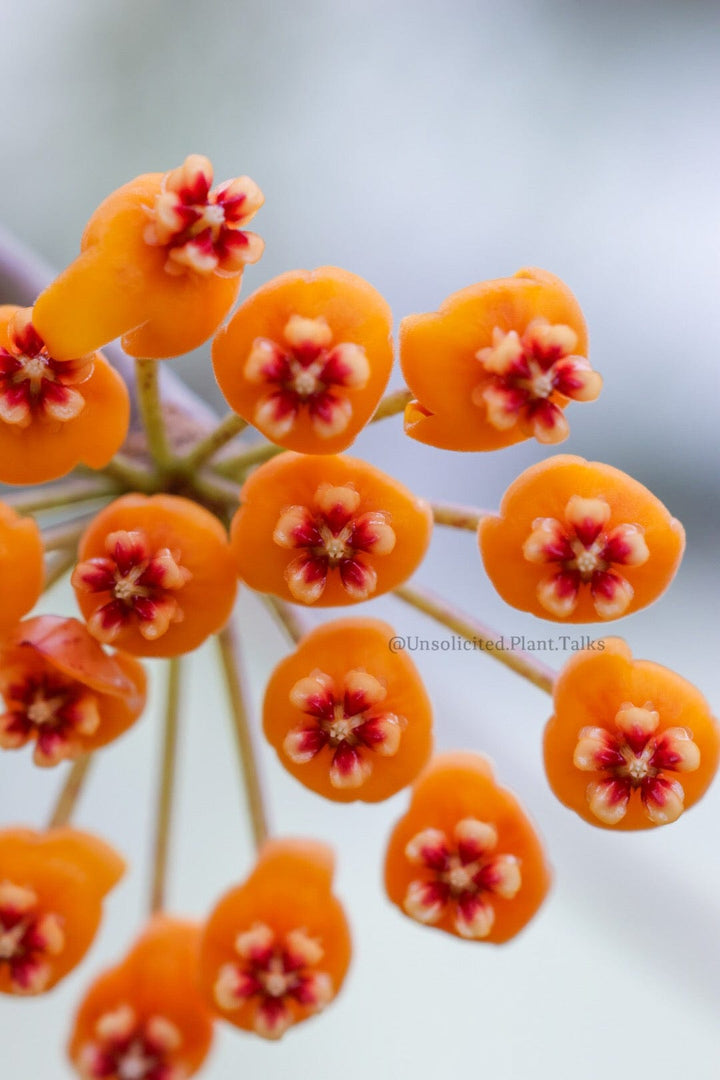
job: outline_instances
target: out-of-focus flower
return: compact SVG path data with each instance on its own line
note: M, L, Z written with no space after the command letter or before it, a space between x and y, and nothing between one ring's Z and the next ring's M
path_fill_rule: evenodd
M420 442L450 450L495 450L534 436L542 443L559 443L570 433L564 411L571 400L590 401L598 396L603 382L587 361L587 334L582 312L570 290L553 274L535 268L520 270L514 277L475 284L448 297L437 312L410 316L402 321L400 333L400 361L407 383L417 399L406 406L405 432Z
M388 624L370 619L342 619L323 624L304 637L295 652L280 663L269 680L264 702L264 731L285 768L310 789L334 801L379 801L392 795L411 782L426 763L432 748L432 707L417 669L405 652L392 652L389 644L396 633Z
M217 381L231 407L269 439L286 448L306 453L335 453L347 448L370 418L380 400L390 374L393 358L391 312L381 295L361 277L334 267L323 267L316 270L289 272L269 282L246 300L214 340L213 361Z
M15 749L35 741L34 762L42 766L50 766L93 750L114 740L134 723L145 707L146 679L142 665L132 657L119 653L108 655L79 620L42 616L18 624L4 639L0 647L0 693L4 699L6 711L0 718L0 748Z
M40 530L33 519L21 517L10 507L0 501L0 613L0 635L4 634L21 618L31 610L41 595L44 579L43 545Z
M82 537L79 547L79 562L71 576L78 603L91 633L99 640L138 656L174 656L191 651L224 625L231 613L236 591L236 570L225 531L216 516L186 498L168 495L145 496L132 494L119 498L99 512Z
M99 353L91 353L60 360L51 353L33 323L34 309L3 305L0 309L0 481L11 484L33 484L58 479L81 463L96 469L104 467L118 450L127 436L130 414L129 394L123 380Z
M59 828L43 833L17 828L0 831L0 992L19 995L35 995L49 990L80 962L90 946L100 923L103 899L121 878L125 868L122 858L104 842L88 834L69 828Z
M121 335L124 350L134 357L159 358L182 354L203 343L214 333L236 299L244 267L262 255L263 242L244 228L264 202L261 191L249 177L241 177L212 188L213 170L208 158L191 154L181 166L166 173L143 174L112 193L93 214L83 235L80 256L39 296L35 309L36 326L57 359L67 359L88 353Z
M390 590L408 578L422 560L430 540L433 519L428 505L386 474L360 460L342 456L309 456L286 452L255 470L241 491L241 508L235 515L231 530L231 542L241 578L251 587L295 602L325 606L353 604Z
M282 839L267 842L250 877L220 900L207 922L201 948L201 987L216 1013L239 1028L273 1040L280 1037L293 1025L301 1022L326 1008L339 992L351 959L350 933L343 909L331 892L334 859L329 848L315 841Z
M667 588L677 570L684 548L684 529L651 492L619 469L561 454L529 468L510 485L503 499L498 516L484 517L479 526L479 543L486 571L498 592L510 605L548 620L572 622L591 622L618 618L650 604Z
M467 753L447 753L434 758L413 787L410 808L392 832L386 856L385 879L388 896L410 919L469 940L502 943L516 935L536 913L548 890L551 879L540 840L516 797L496 783L489 762L483 756Z
M69 1045L69 1057L82 1080L185 1080L199 1070L210 1050L213 1033L212 1017L196 987L197 952L200 931L197 924L162 915L154 917L124 960L94 981L87 992L77 1013Z
M671 670L649 661L635 661L623 640L610 637L575 655L562 670L554 686L554 714L546 728L544 740L545 769L555 795L590 824L633 831L671 823L702 797L716 773L720 754L720 731L702 694L692 685Z

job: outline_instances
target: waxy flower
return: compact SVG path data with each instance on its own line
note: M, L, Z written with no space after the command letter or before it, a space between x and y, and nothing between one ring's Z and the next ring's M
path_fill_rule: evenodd
M627 645L621 639L609 638L574 656L558 675L554 690L554 714L546 728L544 740L545 769L555 795L591 825L634 831L670 823L701 798L714 777L720 756L720 731L705 699L696 688L672 671L650 661L634 661Z
M116 852L97 838L70 828L59 828L43 833L17 828L0 831L0 993L33 996L49 990L80 962L90 946L100 923L103 899L124 873L124 862Z
M239 1028L270 1039L278 1039L292 1026L322 1011L339 993L351 959L350 933L343 909L331 892L334 859L330 849L316 841L272 840L263 846L255 868L248 879L221 899L207 922L201 947L200 976L204 995L217 1014Z
M428 759L432 745L432 707L417 670L405 652L392 652L389 645L396 633L388 624L372 619L343 619L325 623L305 636L295 652L280 663L269 680L264 703L264 731L284 767L311 790L336 801L362 800L372 802L388 798L413 780Z
M111 742L131 726L143 711L146 694L146 679L142 665L132 657L119 653L108 656L79 620L46 615L20 622L0 644L0 690L6 710L0 717L0 748L15 749L35 741L34 760L37 765L52 766L63 760L76 757Z
M96 469L104 467L119 449L126 437L130 415L129 395L123 380L99 353L88 353L59 359L47 348L34 323L34 309L14 306L0 306L0 481L10 484L33 484L58 479L81 463Z
M42 537L39 528L33 519L20 517L12 508L0 501L0 613L0 634L4 634L21 618L31 610L41 595L44 579L44 561Z
M327 606L356 603L381 594L406 580L422 560L430 540L432 524L431 508L396 481L363 461L343 456L307 456L287 452L259 467L242 487L240 508L231 526L231 542L241 578L254 589L300 603Z
M420 442L450 450L495 450L534 436L542 443L560 443L570 433L564 410L570 401L593 401L599 394L603 382L587 361L587 335L582 313L571 291L553 274L535 268L519 270L513 277L475 284L448 297L437 312L406 317L400 325L400 361L407 382L416 399L405 408L405 432Z
M82 1080L186 1080L200 1069L210 1050L213 1033L212 1017L196 988L197 951L200 931L197 924L162 915L154 917L124 960L95 980L87 992L76 1016L68 1049L71 1061Z
M207 157L191 154L181 166L166 173L144 174L113 192L93 214L83 235L80 256L39 296L35 310L36 326L57 359L67 359L88 353L121 335L124 350L135 357L162 358L188 352L209 338L218 327L238 295L243 267L261 257L264 242L244 228L264 202L258 186L247 176L213 187L213 168Z
M174 656L194 650L210 635L223 627L232 611L236 590L236 571L225 532L217 517L189 499L167 495L144 496L131 493L118 499L103 509L84 533L79 546L79 562L71 576L77 600L90 632L99 640L138 656Z
M664 591L674 576L684 551L684 528L654 495L631 477L613 467L562 454L531 467L511 484L502 500L499 515L483 518L479 528L479 544L486 571L499 594L511 605L546 619L575 623L615 619L649 605Z
M334 453L346 449L370 418L380 400L390 374L393 357L391 312L381 295L361 277L334 267L323 267L311 272L295 271L281 275L255 292L243 303L213 342L213 360L216 378L230 406L269 439L286 448L306 453Z
M385 880L388 897L410 918L423 925L434 927L468 940L502 943L516 935L536 913L548 890L551 880L540 840L516 797L496 783L489 762L483 756L467 753L449 753L436 756L412 788L410 808L392 832L386 856Z

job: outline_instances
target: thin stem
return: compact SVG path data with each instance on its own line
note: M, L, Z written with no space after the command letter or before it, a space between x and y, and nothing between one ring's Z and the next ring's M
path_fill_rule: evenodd
M282 600L270 594L264 594L263 600L277 622L292 642L296 644L304 637L307 631L301 620L291 606Z
M202 497L221 504L226 503L230 509L234 510L239 507L240 486L227 478L217 475L208 469L200 471L192 477L192 483L195 490Z
M187 455L179 460L178 466L189 473L194 471L208 460L248 426L245 420L234 412L229 412L215 429L197 443Z
M267 838L269 833L267 812L257 766L239 664L239 644L234 629L229 624L218 636L222 667L231 708L236 744L255 845L258 849Z
M93 518L93 514L87 514L67 522L42 530L42 539L46 553L61 551L68 548L76 549L79 540Z
M414 396L410 390L403 388L403 389L391 392L383 397L370 421L372 423L404 412L406 406L412 401Z
M48 828L58 828L66 825L70 822L85 784L93 758L92 754L87 754L75 760L64 782L48 823Z
M463 613L428 591L401 585L393 591L396 596L474 644L478 651L484 652L522 676L546 693L552 693L556 673L527 653L499 647L501 643L499 636L472 617Z
M164 421L159 385L158 362L149 359L139 358L136 361L136 378L139 407L148 440L148 448L157 466L162 470L168 466L171 458Z
M145 466L137 463L135 459L123 454L117 454L100 472L104 475L117 481L123 490L129 490L147 493L154 491L156 487L156 478L154 472Z
M58 552L56 556L53 560L52 565L46 568L46 575L43 590L47 591L60 581L76 562L77 556L77 552L72 550L66 550L62 552Z
M156 820L153 872L150 909L152 914L161 911L165 904L172 812L176 773L179 718L181 662L180 658L171 658L168 663L168 677L162 753Z
M217 463L214 467L215 471L227 477L242 479L244 475L251 467L261 464L275 456L284 452L283 448L266 441L262 441L236 456Z
M488 511L478 508L449 503L431 501L431 507L435 524L443 525L472 531L476 531L482 518L488 515Z
M16 495L11 494L3 497L3 501L19 513L41 513L45 511L61 508L75 504L109 498L118 493L118 486L106 484L102 485L88 483L78 477L64 482L36 488L29 492L23 491Z

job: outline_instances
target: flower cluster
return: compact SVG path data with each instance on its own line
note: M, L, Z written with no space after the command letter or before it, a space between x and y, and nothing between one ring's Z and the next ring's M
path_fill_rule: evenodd
M288 272L260 287L232 312L246 266L260 259L264 242L246 228L264 199L248 176L215 185L210 161L194 154L176 169L139 176L111 194L93 214L82 237L80 254L28 308L0 307L0 482L50 487L0 503L0 749L32 748L33 761L44 768L73 761L48 829L0 831L0 991L17 995L44 994L82 960L98 928L103 900L123 874L123 860L103 842L68 825L91 757L133 727L147 701L143 658L166 658L169 676L151 919L125 957L89 985L68 1041L71 1064L84 1080L185 1080L202 1068L218 1021L273 1041L328 1007L341 990L353 953L348 919L333 891L334 853L313 839L268 838L230 624L239 583L260 593L295 645L269 676L263 702L262 731L284 769L310 792L334 803L383 801L409 788L409 806L390 834L385 857L385 894L404 917L469 942L503 944L525 928L547 897L551 876L543 842L519 799L501 785L488 758L471 751L433 754L433 706L415 664L394 646L394 626L365 615L333 619L306 633L297 610L355 605L392 593L469 639L488 634L472 619L407 582L425 558L436 522L474 531L489 580L506 603L543 620L586 623L614 621L654 602L671 583L684 552L684 530L654 494L617 468L566 454L543 459L512 482L496 514L430 503L379 468L344 454L367 424L401 412L409 438L449 451L493 451L532 437L544 448L569 437L568 405L598 399L603 381L589 362L587 329L577 300L561 280L537 268L462 289L433 312L407 316L400 325L399 361L409 389L384 396L394 361L391 309L369 282L336 266ZM582 650L555 676L528 657L492 653L554 696L554 713L545 730L544 763L550 787L561 802L596 827L637 830L670 824L703 796L719 766L720 733L703 696L680 676L649 661L635 661L621 638L608 638L601 651ZM253 870L196 924L164 912L165 870L180 704L179 661L217 634L259 851ZM162 400L156 362L211 341L212 364L231 413L210 432ZM136 402L145 430L131 429L131 392L98 350L117 337L137 363ZM43 589L69 571L80 618L31 613ZM57 514L77 502L92 512L58 525ZM102 487L83 475L55 484L81 465L101 473ZM262 436L256 443L233 442L251 424Z

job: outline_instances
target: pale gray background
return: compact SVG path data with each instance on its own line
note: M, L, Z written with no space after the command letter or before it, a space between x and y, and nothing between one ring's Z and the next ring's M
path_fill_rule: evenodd
M461 3L306 0L295 4L164 0L2 0L3 162L0 191L3 222L58 266L73 258L86 217L108 191L141 171L170 168L194 150L212 157L218 179L246 171L262 185L268 202L256 221L268 253L246 276L245 292L282 270L333 262L366 276L387 296L397 315L429 309L458 287L532 263L553 270L571 284L587 313L594 362L607 381L597 405L570 407L572 436L562 449L609 461L645 481L688 525L689 553L672 590L659 605L618 625L637 654L668 663L717 700L717 443L718 142L720 11L700 2L587 4L549 0ZM720 786L673 828L632 836L593 830L558 805L546 789L538 751L548 699L481 656L437 655L418 658L437 705L439 745L487 750L506 783L520 791L547 838L557 877L553 896L529 931L504 950L468 946L416 928L385 904L378 885L382 845L406 798L373 808L329 806L294 783L263 753L276 829L324 836L340 849L339 889L349 901L358 953L345 993L327 1014L273 1046L226 1030L205 1074L359 1080L483 1073L499 1077L630 1077L643 1070L658 1080L717 1076L718 940ZM101 938L83 968L48 999L0 1002L0 1060L10 1078L70 1076L59 1055L69 1013L91 974L120 953L142 917L158 727L153 714L103 758L78 818L134 857L134 872L112 899ZM209 647L192 660L171 899L179 911L200 914L251 862L249 839L241 819L220 691ZM493 456L445 454L403 440L397 421L359 440L357 450L426 494L494 505L510 479L543 452L529 443ZM486 581L470 536L441 533L418 577L509 633L546 634L543 623L505 607ZM0 820L41 823L59 779L32 770L25 757L0 758ZM285 645L251 597L241 604L255 696ZM406 632L433 633L432 626L386 599L367 606ZM177 366L205 396L220 404L202 355ZM44 610L72 610L71 597L61 591L44 603Z

